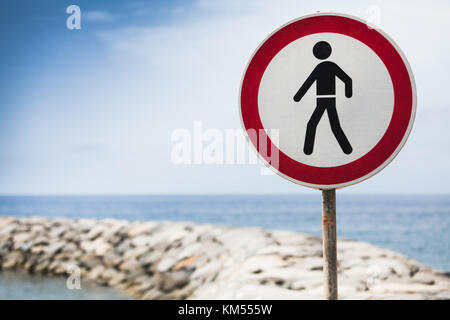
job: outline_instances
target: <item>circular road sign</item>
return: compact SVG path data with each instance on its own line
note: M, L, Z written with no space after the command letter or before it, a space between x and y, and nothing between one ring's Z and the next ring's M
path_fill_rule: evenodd
M250 141L266 164L282 177L299 184L319 189L340 188L360 182L376 174L389 164L405 144L414 122L416 107L416 91L412 71L401 49L384 32L372 28L364 21L348 15L332 13L319 13L293 20L272 33L259 46L248 63L242 79L240 91L240 111L242 124Z

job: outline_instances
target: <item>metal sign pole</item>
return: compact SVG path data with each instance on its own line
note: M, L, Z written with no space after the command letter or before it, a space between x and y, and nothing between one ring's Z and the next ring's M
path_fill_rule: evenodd
M337 277L337 260L336 237L336 189L331 189L329 190L322 190L322 207L323 229L323 261L324 283L325 298L328 300L338 300Z

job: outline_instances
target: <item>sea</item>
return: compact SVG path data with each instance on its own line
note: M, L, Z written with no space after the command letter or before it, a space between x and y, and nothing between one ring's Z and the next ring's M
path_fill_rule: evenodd
M190 221L196 223L207 223L236 226L257 226L269 229L289 230L321 236L322 219L321 214L321 194L317 194L299 195L170 195L70 196L0 196L0 215L22 217L39 216L77 218L112 218L139 221L149 220L162 221ZM445 272L450 272L450 195L354 195L337 193L337 228L338 238L367 242L385 248L394 250L437 270ZM0 283L3 278L0 272Z

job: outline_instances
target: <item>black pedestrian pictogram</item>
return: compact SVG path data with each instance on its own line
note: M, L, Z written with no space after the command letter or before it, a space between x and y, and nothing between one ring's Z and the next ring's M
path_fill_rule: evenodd
M345 85L345 96L349 99L352 95L352 80L336 63L329 61L325 61L318 64L302 85L294 97L294 101L299 102L315 81L316 83L317 105L307 125L304 147L304 153L308 155L312 154L313 150L317 126L325 111L327 112L332 131L344 153L349 155L353 151L352 147L341 127L336 108L336 76L343 81ZM329 43L325 41L320 41L315 44L313 48L313 53L315 57L321 60L327 59L331 54L332 49Z

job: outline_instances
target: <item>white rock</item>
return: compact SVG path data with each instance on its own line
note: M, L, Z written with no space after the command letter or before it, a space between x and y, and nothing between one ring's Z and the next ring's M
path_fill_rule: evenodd
M134 237L131 241L132 244L136 247L150 246L151 247L154 242L153 237L151 236L143 235L139 235L141 236Z
M128 260L122 263L119 267L120 270L123 271L136 271L140 269L141 267L140 263L136 260L132 259L134 260Z
M131 227L128 232L128 236L130 237L134 237L145 233L146 234L147 234L151 232L156 228L157 228L159 224L156 222L145 222L141 223L138 223L138 224Z
M167 271L175 265L176 261L174 258L169 257L165 257L159 262L157 266L157 270L160 272L165 272Z
M106 269L105 268L103 265L98 265L94 267L87 275L89 279L96 280L103 274Z
M52 256L56 254L57 253L62 250L66 243L65 241L58 241L51 244L47 247L45 248L45 252L50 256Z
M94 239L98 237L104 232L108 229L107 228L105 225L96 225L86 234L82 236L82 239L86 240L90 240Z

